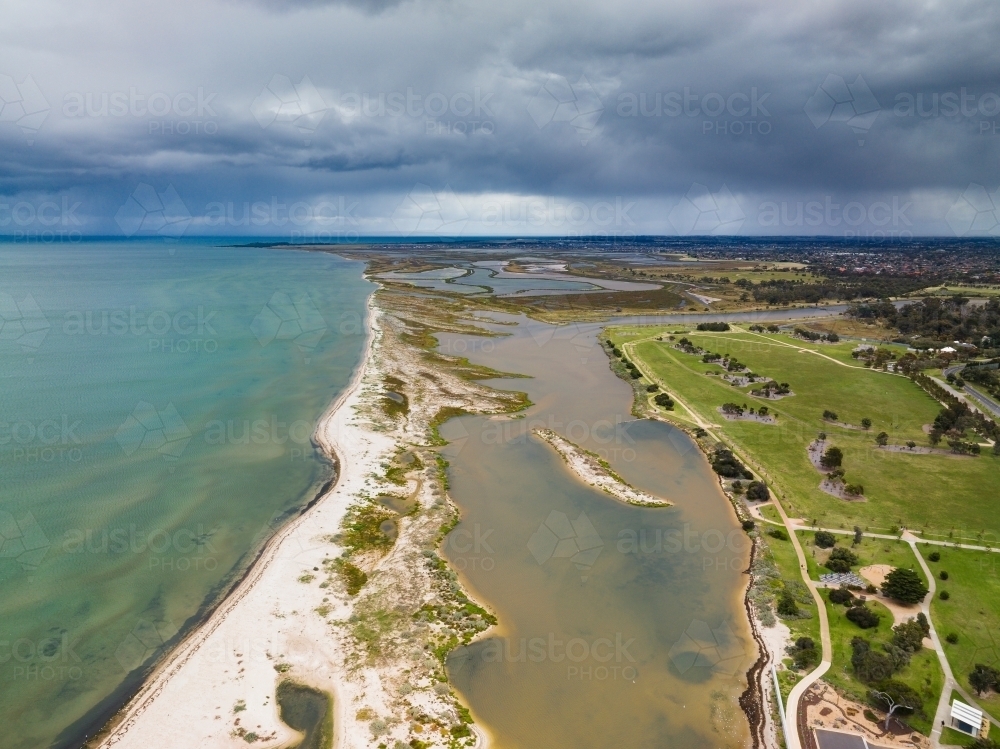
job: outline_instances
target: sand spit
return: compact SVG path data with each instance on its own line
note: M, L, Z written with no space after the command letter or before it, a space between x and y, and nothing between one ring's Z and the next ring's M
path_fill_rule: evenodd
M587 484L602 491L619 500L628 504L646 507L669 507L672 503L632 487L613 471L610 466L597 455L580 447L552 430L543 428L534 428L533 433L554 448L561 456L574 474Z
M249 574L205 623L164 659L150 679L93 744L99 747L177 749L253 746L273 748L294 745L301 737L281 721L275 695L277 685L286 678L332 694L334 701L334 739L336 747L398 747L418 738L427 747L443 747L457 741L468 747L488 743L446 683L442 644L467 641L496 621L489 613L469 600L436 552L443 534L458 518L447 493L433 425L441 409L496 413L514 408L514 394L493 391L428 362L425 352L405 343L406 322L381 309L374 300L369 304L368 351L350 386L323 416L314 438L319 447L337 460L340 473L334 486L309 509L274 536ZM344 520L361 507L378 508L387 495L413 507L392 520L396 538L389 548L362 549L340 559L346 549ZM340 565L346 560L368 577L358 593L349 594ZM406 395L406 410L386 408L388 390Z

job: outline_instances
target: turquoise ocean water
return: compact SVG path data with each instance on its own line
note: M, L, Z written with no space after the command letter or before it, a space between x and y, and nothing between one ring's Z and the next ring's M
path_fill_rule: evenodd
M0 748L75 746L121 705L159 654L176 641L239 576L273 530L312 499L333 469L313 449L310 438L318 417L349 382L362 354L364 309L373 286L361 278L362 264L321 253L226 247L194 240L179 242L89 242L70 245L0 244L0 726Z

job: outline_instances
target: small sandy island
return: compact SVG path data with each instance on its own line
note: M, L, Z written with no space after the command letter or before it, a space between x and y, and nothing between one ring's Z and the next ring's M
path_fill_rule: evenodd
M584 482L628 504L646 507L669 507L672 503L632 487L613 471L610 466L597 455L580 447L549 429L537 428L532 432L554 448L563 458L571 470Z

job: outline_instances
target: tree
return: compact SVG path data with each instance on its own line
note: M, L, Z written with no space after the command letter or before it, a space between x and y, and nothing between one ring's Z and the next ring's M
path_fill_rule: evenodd
M715 450L710 459L713 470L719 475L725 478L752 479L753 475L745 465L740 462L730 450L720 445Z
M861 637L854 637L851 642L852 650L851 662L857 677L864 683L872 684L889 678L893 672L893 664L886 654L872 650L869 642Z
M747 500L764 502L770 499L769 491L765 483L758 481L753 481L747 486Z
M670 396L666 393L660 392L654 398L654 403L666 410L672 410L674 406L674 402Z
M889 722L896 713L911 714L923 708L922 701L918 694L905 683L890 679L886 679L878 684L877 689L872 691L870 695L873 704L887 711L885 727L888 732Z
M847 610L846 615L847 619L858 626L859 628L866 629L878 627L880 616L862 604L853 606Z
M862 529L858 526L854 526L854 530L853 545L856 546L861 545L863 537Z
M858 563L858 557L851 550L844 547L838 547L833 549L825 565L829 569L834 572L844 573L849 572L852 566Z
M880 446L885 446L888 444L889 436L886 432L882 431L876 437L876 443Z
M911 653L918 652L922 647L922 641L929 633L929 627L926 627L926 619L922 622L916 619L911 619L893 627L893 632L892 643L898 647Z
M830 601L833 603L842 604L850 603L854 599L854 595L846 588L839 588L831 590L828 596Z
M841 449L835 446L827 449L820 459L821 466L828 469L840 467L843 461L843 453Z
M969 685L976 691L977 695L981 695L991 690L995 690L1000 691L1000 671L993 667L982 664L976 664L969 675Z
M887 575L882 587L883 595L906 604L919 603L926 596L928 589L918 574L914 570L903 568L895 568Z
M830 532L820 530L822 531L816 531L815 536L815 545L821 548L832 548L836 543L836 537Z
M824 410L822 418L828 421L837 421L838 419L836 413L830 410Z
M863 429L867 430L871 428L872 424L872 420L866 417L861 419L861 425Z
M778 598L777 609L778 615L789 617L797 616L799 612L798 606L794 596L788 589L783 589Z

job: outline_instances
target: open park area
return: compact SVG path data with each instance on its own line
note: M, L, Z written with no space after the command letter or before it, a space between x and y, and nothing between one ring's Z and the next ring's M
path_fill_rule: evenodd
M954 688L960 699L974 700L995 718L1000 712L996 683L978 690L974 670L987 681L1000 662L1000 555L992 550L1000 544L1000 459L991 440L944 410L948 405L893 365L906 355L906 346L844 341L835 335L811 341L802 330L714 324L701 326L621 326L608 328L606 345L636 381L637 410L679 425L697 438L730 495L745 502L756 519L767 561L776 571L769 580L779 620L790 629L788 652L777 678L791 711L807 684L820 677L850 704L869 705L880 686L893 685L915 708L901 713L909 728L945 745L960 735L943 724ZM907 570L924 598L905 605L881 593L885 574L896 569ZM793 643L813 642L814 653ZM829 577L833 571L851 575L847 578Z

